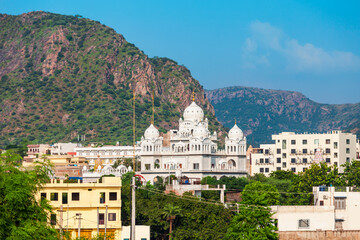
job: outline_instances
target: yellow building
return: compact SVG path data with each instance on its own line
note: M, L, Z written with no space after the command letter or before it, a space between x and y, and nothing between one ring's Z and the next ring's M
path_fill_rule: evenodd
M64 232L68 231L72 238L78 237L78 231L80 228L80 236L88 238L94 237L98 234L104 234L106 227L106 233L113 234L115 239L120 240L122 227L121 220L121 179L117 177L103 177L101 182L91 183L67 183L62 180L52 179L50 183L46 184L41 190L38 197L45 198L50 201L50 203L53 207L53 212L50 217L50 224L54 225L56 229L63 229Z

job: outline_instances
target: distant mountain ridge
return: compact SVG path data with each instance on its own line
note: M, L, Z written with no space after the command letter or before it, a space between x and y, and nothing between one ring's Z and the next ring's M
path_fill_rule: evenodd
M155 124L161 132L176 127L182 112L191 102L193 90L195 93L195 99L198 105L204 109L205 115L209 120L210 129L223 133L224 128L215 118L213 107L205 97L203 87L191 75L188 69L167 58L150 58L114 30L98 22L78 16L68 16L39 11L15 16L0 13L0 148L8 144L26 140L36 143L63 141L77 141L77 135L86 135L87 141L99 141L113 144L118 141L122 144L132 144L132 139L133 89L136 95L136 140L139 140L145 129L149 126L152 113L152 105L151 94L155 92Z
M248 143L267 143L271 142L271 135L285 131L291 131L300 133L305 132L323 132L340 129L346 131L354 133L359 137L360 133L360 103L352 104L321 104L311 100L299 92L256 88L236 86L212 90L206 90L206 95L215 109L215 113L220 122L226 127L232 128L235 118L240 127L248 137Z

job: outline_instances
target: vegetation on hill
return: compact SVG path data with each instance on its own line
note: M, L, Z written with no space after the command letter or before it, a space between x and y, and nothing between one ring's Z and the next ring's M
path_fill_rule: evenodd
M131 144L132 137L133 89L136 96L136 140L139 140L145 129L149 126L152 113L152 103L151 96L154 91L155 117L155 124L161 132L177 126L180 114L191 102L192 91L194 91L197 104L203 108L209 121L211 130L222 131L222 125L215 119L213 107L205 97L203 88L191 75L189 70L168 58L150 58L135 46L125 40L123 36L101 23L77 16L68 16L43 12L33 12L16 16L0 14L0 146L16 144L25 139L35 143L62 141L77 141L77 135L85 135L87 143L97 141L113 143L118 141L122 144Z
M360 103L354 104L322 104L314 102L298 92L274 90L246 87L229 87L210 91L206 91L207 97L215 108L217 118L225 127L232 128L235 118L238 125L244 132L247 137L248 143L252 144L267 143L271 143L271 135L285 131L291 131L300 133L307 132L323 132L338 129L351 132L360 136Z

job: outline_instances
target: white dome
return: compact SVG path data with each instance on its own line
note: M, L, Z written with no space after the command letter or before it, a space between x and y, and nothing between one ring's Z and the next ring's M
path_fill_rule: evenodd
M202 109L194 102L192 102L185 110L183 114L184 120L190 120L195 121L193 120L202 121L204 117L204 113Z
M159 136L159 132L152 123L145 131L144 135L145 139L149 139L158 138Z
M230 130L228 135L229 139L242 139L244 135L243 134L242 130L235 124L231 130Z
M203 138L207 137L208 130L206 129L204 125L199 125L194 129L193 136L196 137L203 137Z

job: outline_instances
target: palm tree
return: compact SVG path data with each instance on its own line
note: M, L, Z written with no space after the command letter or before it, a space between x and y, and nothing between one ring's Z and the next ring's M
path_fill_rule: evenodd
M174 219L175 221L176 216L181 216L181 209L177 206L175 206L171 203L170 203L166 205L165 206L163 210L163 216L170 222L169 235L169 240L171 240L172 226Z

